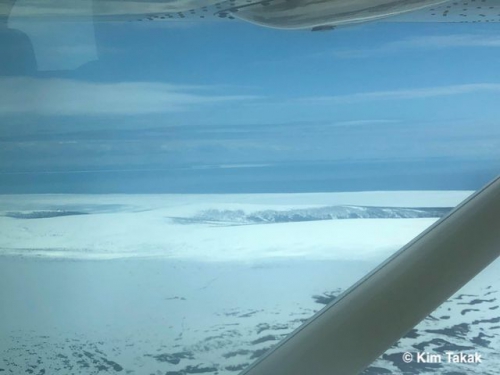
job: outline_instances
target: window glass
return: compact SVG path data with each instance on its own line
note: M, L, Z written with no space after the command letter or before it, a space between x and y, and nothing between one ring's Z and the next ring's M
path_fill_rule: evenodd
M168 21L92 20L91 8L78 10L78 19L42 20L22 17L27 8L16 9L6 24L1 24L0 108L0 372L43 374L236 374L411 239L417 235L496 175L499 165L498 61L493 57L498 46L496 25L370 23L323 32L279 30L231 20L176 19ZM481 351L490 361L495 359L498 322L495 263L447 302L371 366L368 373L470 372L471 367L440 365L419 366L400 362L401 352L421 350L440 353L448 348ZM487 373L485 367L473 367L477 373Z

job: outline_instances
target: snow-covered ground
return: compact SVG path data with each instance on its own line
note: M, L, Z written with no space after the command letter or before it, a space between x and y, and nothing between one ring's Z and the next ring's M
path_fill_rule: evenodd
M468 196L471 192L368 192L352 193L241 195L64 195L0 196L0 318L0 374L155 374L179 375L198 374L223 375L236 374L383 260ZM500 326L498 295L500 266L497 261L472 281L376 362L367 374L435 373L496 374L500 361L498 353ZM478 365L418 366L401 362L401 352L419 350L439 353L443 350L474 350L483 354L484 364Z

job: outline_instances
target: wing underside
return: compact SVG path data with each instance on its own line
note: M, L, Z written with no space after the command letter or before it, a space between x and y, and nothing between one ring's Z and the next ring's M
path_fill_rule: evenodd
M438 0L259 0L148 0L141 1L127 0L18 0L14 2L10 0L0 8L0 18L7 18L14 3L12 14L18 17L57 18L62 16L76 18L89 16L87 3L91 4L91 13L95 20L110 21L162 21L192 19L239 19L264 26L287 29L319 29L372 21L393 22L434 22L457 23L500 22L500 0L462 0L458 1Z
M485 23L500 22L500 0L464 0L460 1L454 1L431 7L415 11L405 14L385 19L386 22L433 22L456 23Z
M280 28L315 28L325 26L336 26L373 21L385 22L456 23L491 23L500 22L500 0L465 0L457 1L421 0L397 1L393 2L381 1L375 1L368 3L364 7L360 2L346 3L320 0L302 1L278 0L231 0L229 1L208 1L205 6L174 12L155 13L139 19L144 20L165 20L193 18L239 19L264 26Z

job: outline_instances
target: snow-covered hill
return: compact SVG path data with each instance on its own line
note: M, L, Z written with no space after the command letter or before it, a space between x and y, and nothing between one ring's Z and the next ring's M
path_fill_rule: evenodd
M172 218L175 222L184 224L203 223L222 225L233 225L279 223L330 220L359 219L372 219L376 218L380 219L415 218L438 218L442 217L452 210L447 207L424 207L420 208L394 207L345 206L328 206L326 207L319 207L295 209L283 210L264 210L252 212L247 212L242 209L236 210L227 210L211 209L202 211L191 217L176 217Z

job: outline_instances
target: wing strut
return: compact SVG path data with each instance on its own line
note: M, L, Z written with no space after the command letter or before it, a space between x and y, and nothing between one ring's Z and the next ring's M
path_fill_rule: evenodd
M344 375L357 374L369 365L399 339L482 270L497 258L500 253L500 178L498 178L460 205L447 216L436 223L314 316L280 344L241 374L247 375Z

